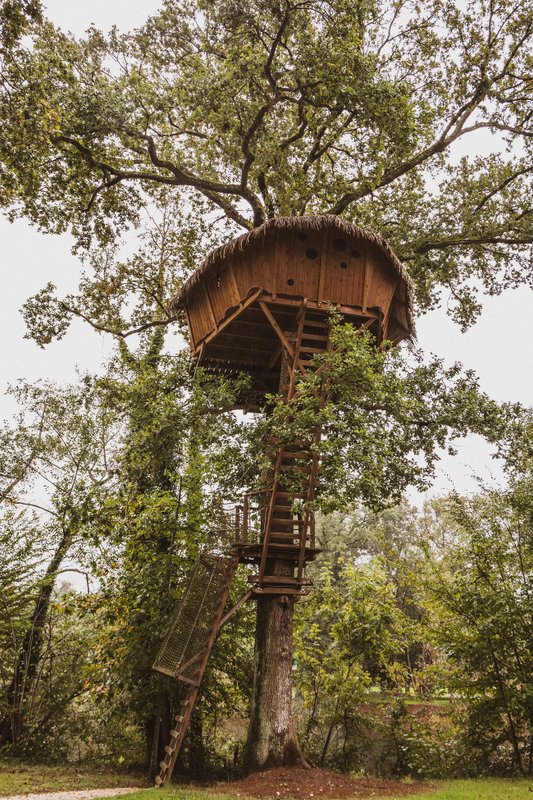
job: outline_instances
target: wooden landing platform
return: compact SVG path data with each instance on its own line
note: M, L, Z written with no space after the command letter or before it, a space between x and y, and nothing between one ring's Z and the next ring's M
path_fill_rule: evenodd
M232 550L237 554L243 563L256 563L260 561L262 556L263 546L261 543L242 543L238 542L231 545ZM297 561L300 551L300 546L296 544L269 543L268 558ZM313 561L322 550L318 548L305 547L305 562Z

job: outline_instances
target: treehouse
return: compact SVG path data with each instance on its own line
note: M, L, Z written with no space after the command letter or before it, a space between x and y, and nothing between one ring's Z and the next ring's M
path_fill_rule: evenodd
M300 385L296 377L321 370L316 356L330 349L330 312L333 308L350 324L373 332L378 347L385 339L397 343L413 335L411 287L407 274L388 244L379 236L333 216L277 218L215 250L185 284L169 306L171 310L183 309L188 319L191 351L206 370L248 374L250 386L238 399L238 407L258 409L267 393L279 393L289 405L297 397ZM284 604L309 591L311 583L304 575L305 565L316 557L313 506L320 473L320 425L314 420L302 430L299 441L284 442L274 433L268 447L270 464L262 477L260 492L246 495L231 519L222 519L212 534L212 545L198 560L166 638L153 666L156 670L181 682L185 692L155 784L164 785L172 774L214 641L221 626L248 599L258 599L263 615L278 597ZM232 581L239 562L255 566L248 578L250 588L230 610L224 613ZM315 387L318 401L322 403L321 390ZM291 663L285 659L285 667L290 673Z
M332 215L275 218L212 252L202 266L194 272L170 304L171 310L183 309L188 321L191 351L204 368L246 374L251 378L251 390L242 400L243 407L254 407L265 394L278 391L285 338L289 338L297 331L298 317L304 307L307 314L325 322L332 307L356 326L363 325L374 333L378 344L387 339L395 343L414 335L410 281L401 263L382 237ZM309 353L304 344L303 353Z

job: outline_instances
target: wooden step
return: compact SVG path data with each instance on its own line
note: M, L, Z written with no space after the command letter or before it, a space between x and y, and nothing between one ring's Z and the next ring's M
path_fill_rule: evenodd
M299 535L292 536L289 534L284 534L278 531L273 533L276 535L269 534L268 547L269 548L272 546L277 546L277 544L282 544L290 547L294 546L300 548L301 542Z
M293 586L298 585L312 585L312 581L309 579L300 579L294 576L274 575L264 575L261 580L261 583L265 583L273 585L289 585ZM259 582L259 575L250 575L247 579L249 583L254 583Z
M329 328L330 322L323 320L314 320L306 318L303 323L303 328L310 326L325 328Z
M285 586L287 587L269 586L255 586L250 588L254 595L296 595L307 594L309 591L309 587L293 587Z
M310 339L314 341L321 342L319 341L327 342L330 336L326 334L322 334L310 333L302 332L301 339Z

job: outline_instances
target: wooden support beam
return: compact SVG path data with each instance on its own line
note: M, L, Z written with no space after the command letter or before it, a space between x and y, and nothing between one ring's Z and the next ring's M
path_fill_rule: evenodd
M223 617L220 623L220 627L226 624L236 611L238 611L252 596L252 590L247 591L234 605Z
M259 305L265 315L282 343L288 354L293 360L295 356L294 351L292 346L281 329L267 305L263 301L259 301Z
M256 301L256 300L263 292L263 288L256 288L245 300L241 301L236 309L219 324L217 328L213 330L199 341L196 346L195 353L196 355L202 344L207 344L221 332L249 306Z
M277 295L279 296L270 296L265 293L262 300L267 306L284 307L294 307L301 308L302 300L292 297ZM371 310L363 310L362 306L335 304L334 309L344 316L360 316L371 317L377 320L378 314ZM319 304L317 301L311 300L306 301L308 311L315 309L324 313L324 307L325 303Z

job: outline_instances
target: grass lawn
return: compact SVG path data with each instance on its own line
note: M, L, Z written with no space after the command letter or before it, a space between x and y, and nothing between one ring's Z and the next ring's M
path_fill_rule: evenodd
M26 764L9 760L0 760L0 797L15 794L25 794L35 792L50 792L64 790L107 788L126 786L146 786L146 780L141 777L109 770L82 767L78 768L71 765L65 767L56 765L52 766Z
M504 779L474 779L470 780L456 780L442 783L440 787L434 791L410 796L410 800L449 800L533 800L533 779L510 780ZM388 800L404 800L400 794L393 797L389 797Z
M0 797L15 794L118 787L125 786L146 786L145 780L141 777L125 773L85 768L33 765L0 760ZM435 790L414 795L395 794L386 800L533 800L533 780L476 779L439 782ZM223 794L186 786L172 785L161 789L145 788L127 795L124 800L244 800L243 796L238 797L232 793ZM377 795L373 795L371 800L382 800ZM318 794L314 800L319 800Z
M389 796L383 800L533 800L533 780L478 779L476 780L459 780L440 783L439 787L432 791L419 794L399 795ZM217 794L204 790L192 789L188 787L173 786L160 789L149 789L127 795L123 800L242 800L230 794ZM378 796L373 796L371 800L382 800Z

